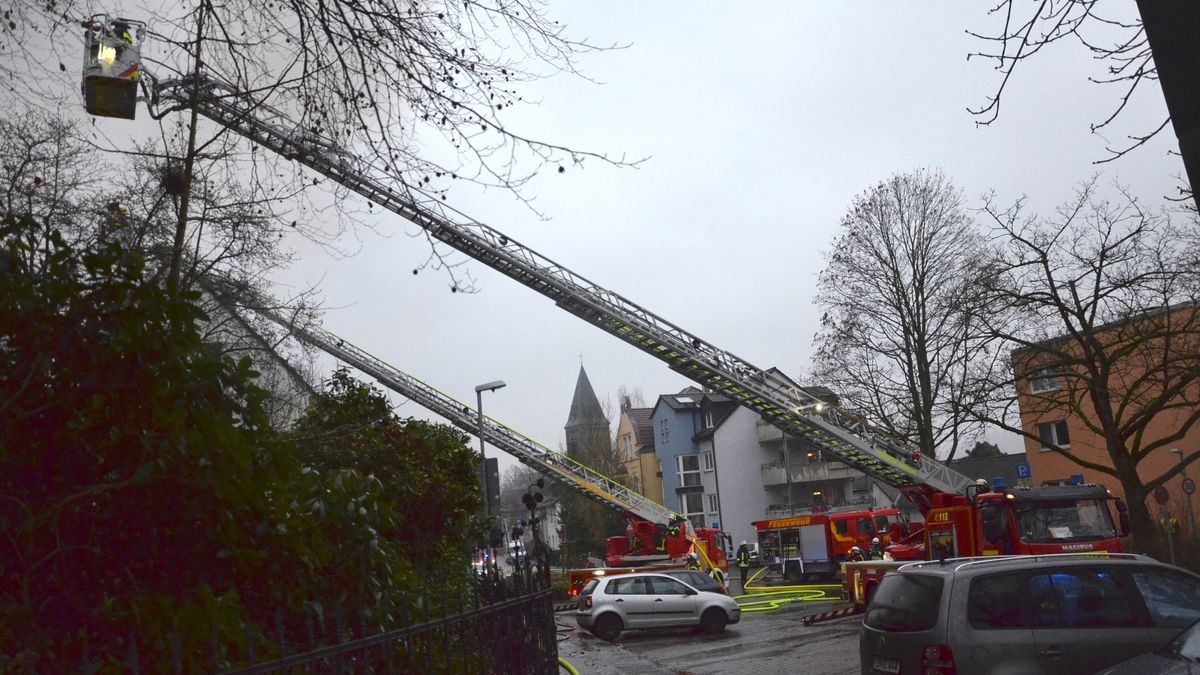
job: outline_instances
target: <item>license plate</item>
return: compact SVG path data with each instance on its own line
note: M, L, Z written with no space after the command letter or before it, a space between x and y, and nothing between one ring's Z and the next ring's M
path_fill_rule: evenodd
M876 656L874 660L874 670L881 672L896 674L900 673L900 668L901 664L900 660L896 659L881 657Z

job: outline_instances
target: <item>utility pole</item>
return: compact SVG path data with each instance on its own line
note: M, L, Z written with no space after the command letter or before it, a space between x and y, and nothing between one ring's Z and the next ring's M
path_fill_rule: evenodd
M1188 531L1190 535L1194 537L1196 533L1193 506L1193 494L1195 490L1195 484L1187 474L1184 463L1182 450L1178 448L1171 448L1169 452L1177 456L1181 466L1182 486L1182 490L1185 494L1187 499L1188 513Z

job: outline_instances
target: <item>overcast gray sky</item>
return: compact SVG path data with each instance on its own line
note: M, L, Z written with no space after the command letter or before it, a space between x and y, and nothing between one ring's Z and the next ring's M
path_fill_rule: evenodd
M1155 128L1167 114L1158 89L1135 101L1118 128L1101 138L1088 130L1114 107L1119 90L1085 82L1098 69L1074 42L1064 42L1023 67L1007 90L1001 117L991 127L978 127L966 108L980 105L1000 81L991 64L965 57L983 46L964 32L995 30L984 3L940 2L906 3L641 3L551 2L550 13L566 22L573 34L599 44L629 43L626 49L587 56L578 65L595 83L564 74L537 85L538 106L514 110L513 127L560 144L647 160L640 168L617 168L593 161L536 179L525 192L551 220L542 221L504 192L453 194L457 207L577 272L761 367L777 366L798 378L807 368L818 315L812 303L817 275L852 197L893 173L924 167L939 168L964 190L969 205L993 188L1006 201L1025 195L1043 213L1070 196L1073 186L1100 170L1107 184L1119 179L1150 204L1175 191L1182 168L1170 132L1116 164L1097 167L1106 143ZM558 450L581 358L601 400L615 407L618 387L640 390L648 403L689 383L646 355L556 308L548 299L472 261L478 294L451 294L444 273L410 273L429 253L413 226L389 216L378 219L380 236L362 231L359 253L340 261L296 241L302 262L277 278L280 292L315 285L324 293L326 327L452 396L474 405L473 385L502 378L509 387L485 397L485 413ZM403 404L400 414L432 417L413 403Z

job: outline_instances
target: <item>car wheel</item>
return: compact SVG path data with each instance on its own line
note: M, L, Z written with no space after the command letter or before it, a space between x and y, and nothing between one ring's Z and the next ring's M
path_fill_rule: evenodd
M604 614L596 619L591 631L595 636L603 640L611 642L619 636L623 629L622 619L614 614Z
M727 617L725 612L718 608L710 608L704 612L701 618L700 626L704 633L715 634L724 631L727 624Z

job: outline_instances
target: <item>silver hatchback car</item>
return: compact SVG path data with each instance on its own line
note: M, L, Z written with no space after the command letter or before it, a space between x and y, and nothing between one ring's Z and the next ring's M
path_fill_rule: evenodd
M740 622L741 609L733 599L724 594L700 590L666 574L650 573L638 573L596 578L589 581L580 594L576 615L578 625L605 641L615 640L624 630L633 629L696 626L709 633L720 633L729 624Z
M908 564L883 578L867 610L860 635L860 658L862 673L955 673L959 675L1013 673L1046 674L1092 673L1139 654L1160 648L1200 615L1200 576L1143 556L1128 554L1062 554L1058 555L975 558Z

